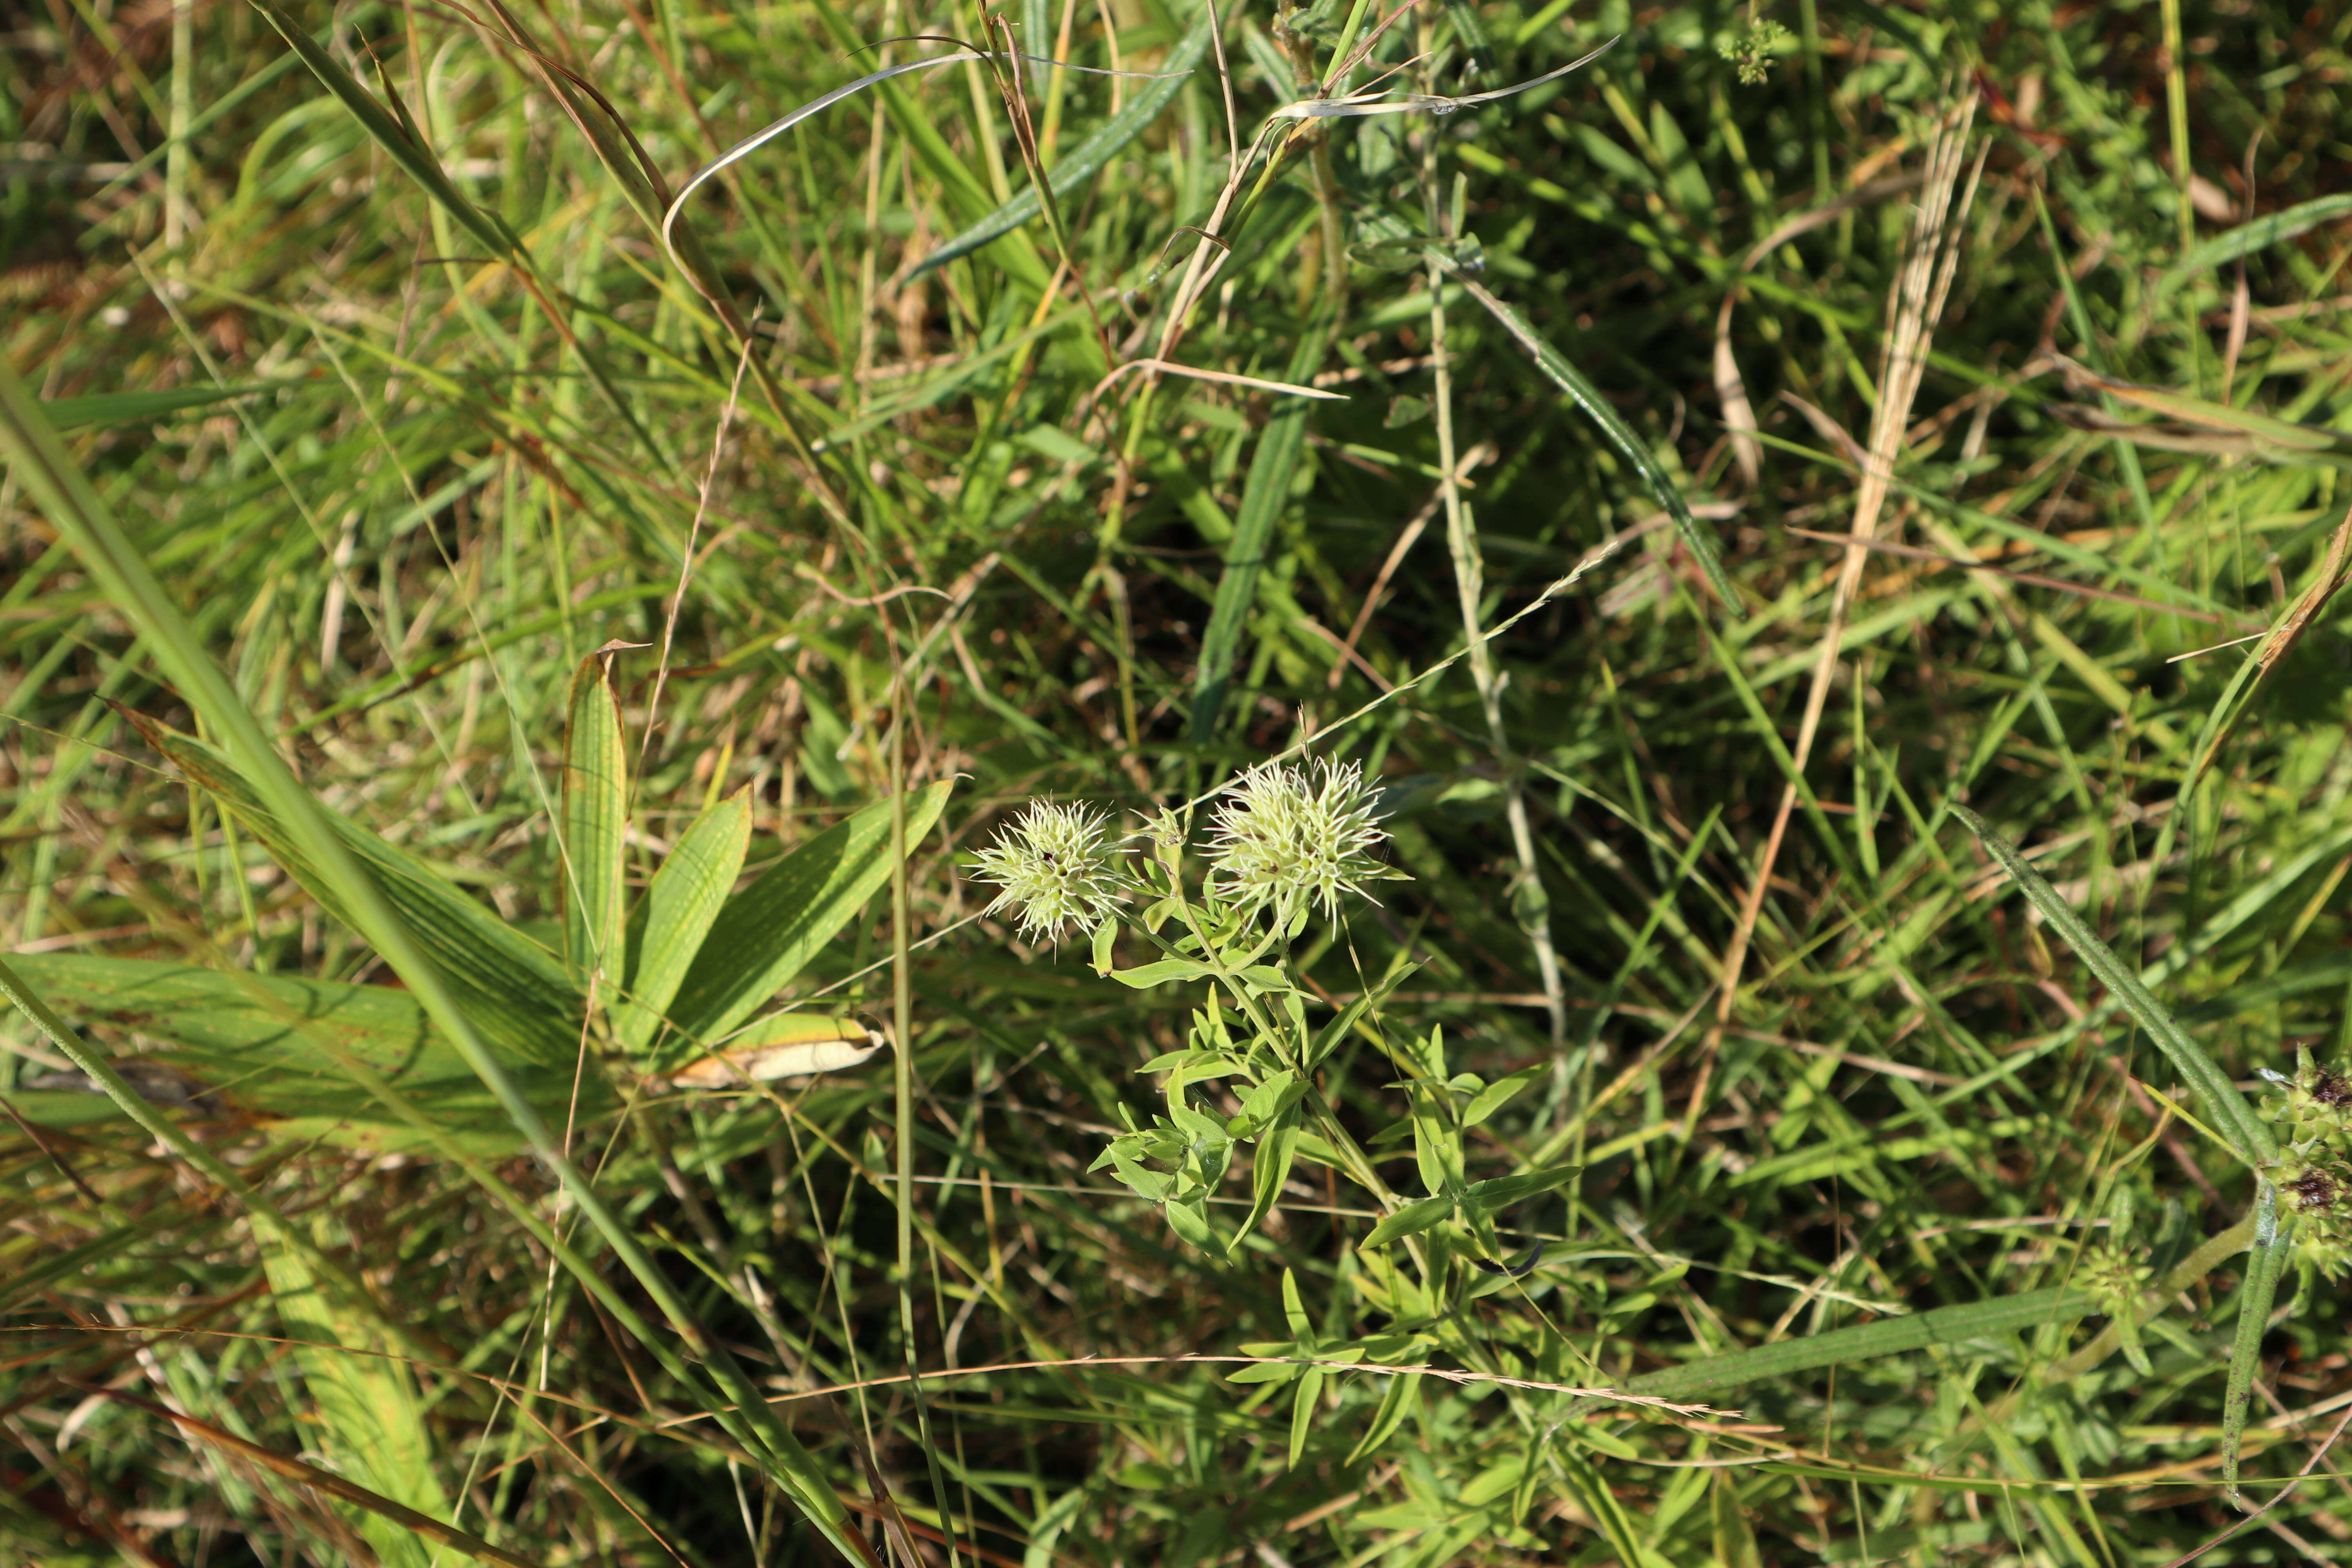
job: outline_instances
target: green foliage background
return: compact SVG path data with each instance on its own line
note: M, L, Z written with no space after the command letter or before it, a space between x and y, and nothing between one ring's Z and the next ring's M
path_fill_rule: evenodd
M1230 164L1217 52L1179 85L1019 67L1046 167L1147 94L1166 107L1057 205L1063 241L1041 220L918 277L918 264L1029 183L1003 98L978 62L907 76L822 111L693 195L674 266L658 234L666 192L739 138L866 71L983 28L970 5L562 0L531 10L65 1L8 10L0 120L0 348L303 784L562 964L562 751L581 664L613 640L634 813L620 875L635 898L704 810L746 791L750 878L898 787L957 781L940 825L910 841L903 927L881 896L791 980L788 1001L887 1021L909 987L908 1113L884 1062L754 1095L661 1095L593 1038L580 1079L530 1089L629 1238L775 1407L877 1560L1193 1563L2168 1563L2235 1529L2206 1562L2305 1562L2352 1555L2336 1427L2352 1360L2336 1286L2290 1271L2271 1325L2238 1323L2249 1179L2200 1101L1946 807L1983 813L2236 1079L2343 1050L2352 788L2332 538L2344 515L2348 17L2270 4L1423 5L1383 37L1391 91L1490 90L1618 42L1581 72L1460 112L1339 120L1250 207L1175 359L1347 400L1108 369L1148 355ZM289 998L358 981L422 1029L372 949L155 737L215 725L12 470L0 498L0 922L15 965L219 1167L164 1149L12 1021L0 1144L0 1546L30 1563L425 1563L483 1545L543 1564L830 1561L774 1452L719 1421L720 1386L663 1312L450 1055L447 1125L496 1131L473 1165L336 1134L341 1068L242 1085L67 958L165 961ZM1186 1005L1013 941L958 868L1022 800L1170 805L1343 721L1328 742L1383 781L1402 881L1295 952L1320 1026L1406 958L1421 965L1328 1061L1323 1090L1358 1134L1437 1127L1470 1182L1581 1165L1497 1221L1524 1279L1440 1263L1434 1297L1364 1246L1382 1211L1304 1160L1244 1249L1213 1259L1089 1164L1159 1089L1135 1068L1188 1042ZM1754 904L1832 613L1933 129L1969 94L1979 175L1877 531L1914 553L1867 556L1794 808ZM1149 0L1062 9L1012 7L1024 49L1152 70L1198 16ZM1349 16L1219 13L1241 141L1296 93L1277 21L1327 54ZM2178 1285L2126 1363L2096 1349L2113 1247ZM2220 1495L2231 1344L2251 1345L2250 1500L2313 1472L2248 1527ZM1404 1356L1467 1381L1182 1361ZM468 1533L458 1546L320 1488L331 1472ZM1740 603L1714 593L1661 488L1717 543ZM1495 1380L1704 1399L1696 1417ZM2257 640L2309 599L2309 626L2259 682ZM1371 1144L1399 1194L1419 1196L1418 1139ZM1475 289L1517 310L1557 367L1513 336ZM1448 438L1475 530L1443 504ZM1727 408L1754 410L1752 478Z

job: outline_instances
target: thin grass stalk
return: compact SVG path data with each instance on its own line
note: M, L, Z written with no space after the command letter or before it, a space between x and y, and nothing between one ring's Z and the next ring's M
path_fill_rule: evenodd
M1550 931L1549 897L1542 886L1525 794L1525 769L1514 760L1500 703L1501 685L1490 640L1482 637L1483 560L1472 510L1462 496L1452 405L1453 389L1444 297L1444 271L1433 248L1423 264L1431 297L1430 331L1433 381L1433 408L1444 510L1471 672L1492 745L1503 771L1507 816L1518 868L1510 893L1511 915L1530 945L1545 1000L1550 1042L1556 1051L1566 1041L1567 1012L1564 975ZM1451 240L1438 183L1439 132L1433 125L1423 134L1421 184L1430 234ZM1425 59L1433 51L1433 21L1423 18L1419 49Z
M912 928L906 803L906 741L912 719L913 689L902 666L894 693L888 758L891 786L891 908L895 1184L899 1312L905 1367L937 1510L946 1531L949 1568L957 1568L960 1559L948 1489L939 1459L921 1379L914 1300L914 1154L918 1131L917 1088L912 1050Z

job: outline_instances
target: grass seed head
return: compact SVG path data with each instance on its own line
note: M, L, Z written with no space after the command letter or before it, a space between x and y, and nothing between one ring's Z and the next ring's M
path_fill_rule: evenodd
M1058 940L1068 928L1089 931L1112 916L1133 886L1116 847L1106 841L1107 816L1093 807L1035 802L988 847L981 850L972 869L976 879L1002 889L984 912L1013 911L1024 937Z

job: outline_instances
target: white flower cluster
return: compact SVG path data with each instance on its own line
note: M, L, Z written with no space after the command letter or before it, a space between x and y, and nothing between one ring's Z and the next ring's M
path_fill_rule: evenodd
M1336 918L1342 895L1370 899L1367 883L1403 877L1376 858L1388 835L1379 827L1378 790L1365 781L1359 764L1318 762L1307 767L1270 763L1250 770L1222 790L1209 848L1208 894L1237 909L1246 920L1267 915L1283 929L1311 908ZM1108 919L1138 887L1119 847L1106 837L1107 816L1092 807L1034 803L977 857L975 877L1002 889L983 912L1013 911L1023 936L1058 939L1068 930L1090 931Z

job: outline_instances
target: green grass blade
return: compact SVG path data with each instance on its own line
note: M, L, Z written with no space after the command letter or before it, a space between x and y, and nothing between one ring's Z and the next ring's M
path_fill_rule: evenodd
M1199 66L1210 42L1211 18L1204 5L1202 16L1159 68L1166 74L1145 84L1127 106L1066 153L1055 163L1046 184L1056 202L1066 199L1097 175L1104 166L1156 120L1184 86L1184 77ZM927 255L909 275L910 280L976 251L1044 213L1040 193L1033 184Z
M2159 307L2174 291L2205 271L2253 254L2283 240L2297 237L2336 219L2352 214L2352 194L2336 194L2322 196L2248 222L2193 247L2157 280L2151 301Z
M891 802L877 802L799 847L724 904L680 984L670 1015L679 1030L705 1043L715 1041L777 994L878 892L890 872ZM952 785L943 781L921 790L907 807L907 839L918 843L936 823Z
M2234 1083L2171 1016L2144 984L2124 965L2060 895L1973 811L1957 805L1950 808L2022 889L2029 900L2148 1034L2182 1078L2199 1091L2244 1163L2258 1171L2276 1162L2279 1151L2272 1128L2257 1117Z
M475 1023L500 1050L507 1065L571 1066L577 1054L582 999L559 962L415 858L346 818L320 807L343 847L359 861L431 959ZM210 747L134 717L143 735L190 779L217 798L299 883L340 919L353 921L347 889L303 848L281 816L263 804L255 782Z
M2281 1276L2292 1251L2289 1224L2281 1224L2275 1184L2263 1179L2257 1194L2257 1226L2242 1285L2224 1399L2222 1445L2225 1494L2233 1506L2244 1507L2239 1487L2241 1452L2253 1381L2259 1368L2262 1347Z
M618 646L604 648L582 662L572 682L562 784L562 849L567 956L579 976L603 975L597 994L607 1002L620 973L627 815L627 765L618 698L612 686L611 668Z
M653 879L646 896L643 930L636 942L626 994L616 1010L616 1033L625 1046L641 1057L649 1047L741 869L751 840L751 812L747 791L739 791L714 804L681 836Z
M1197 742L1212 735L1240 654L1249 616L1255 607L1258 583L1278 519L1290 500L1291 479L1305 443L1310 404L1301 397L1284 398L1262 432L1253 458L1202 641L1197 669L1190 731ZM1320 317L1299 339L1283 379L1293 384L1305 384L1322 362L1331 322Z
M1952 1346L2080 1318L2101 1310L2095 1298L2085 1292L2053 1288L2025 1292L1995 1300L1933 1310L1741 1351L1726 1352L1636 1377L1622 1385L1630 1392L1678 1400L1711 1394L1746 1384L1833 1365L1908 1352L1936 1345Z
M1635 469L1662 508L1668 513L1726 609L1736 617L1743 614L1741 603L1722 563L1713 538L1692 513L1678 487L1633 430L1580 370L1543 337L1519 312L1473 279L1455 274L1455 279L1528 352L1541 372L1559 387Z
M261 1250L265 1274L287 1336L301 1344L294 1354L336 1470L402 1507L433 1519L447 1521L448 1501L434 1475L432 1436L424 1424L414 1378L366 1321L343 1310L323 1291L301 1256L278 1241L264 1241ZM393 1516L363 1511L357 1524L384 1568L426 1568L431 1556L420 1537Z
M206 406L267 391L268 387L248 385L226 387L188 387L160 391L128 392L44 400L43 406L51 422L60 429L140 424L158 420L185 409Z
M458 191L430 150L418 145L401 123L333 56L272 0L252 0L258 9L334 97L340 100L383 152L497 258L520 260L520 247L502 223L477 206Z
M830 1542L859 1563L872 1563L871 1548L846 1523L847 1513L822 1472L730 1354L701 1329L665 1273L569 1160L548 1126L469 1016L424 943L320 806L293 774L200 638L66 449L11 365L0 360L0 448L10 459L10 472L84 563L108 598L132 621L179 693L225 739L230 755L268 814L284 825L291 845L335 893L351 924L385 960L486 1085L595 1232L604 1239L719 1386L711 1405L721 1425L745 1443ZM227 1167L145 1106L101 1058L83 1047L68 1054L145 1126L241 1198L257 1215L275 1212ZM566 1254L564 1260L593 1291L604 1284L584 1258ZM655 1336L638 1335L690 1384L698 1383ZM31 1010L38 999L10 994Z
M267 1121L281 1140L313 1140L371 1152L431 1152L434 1147L398 1116L352 1094L353 1079L341 1062L354 1058L383 1077L432 1118L437 1129L488 1158L506 1158L527 1151L511 1124L460 1057L434 1030L416 999L403 990L284 975L231 974L183 963L61 953L21 955L16 962L26 982L76 1016L168 1044L164 1065L185 1068L229 1105ZM569 1103L573 1079L568 1066L516 1074L537 1104L561 1111ZM581 1084L583 1119L600 1115L610 1103L609 1087L593 1077Z

